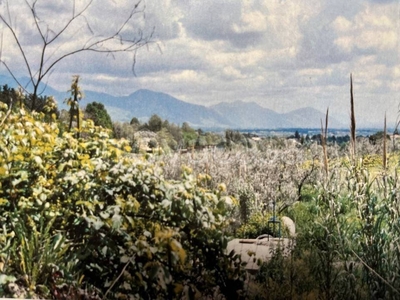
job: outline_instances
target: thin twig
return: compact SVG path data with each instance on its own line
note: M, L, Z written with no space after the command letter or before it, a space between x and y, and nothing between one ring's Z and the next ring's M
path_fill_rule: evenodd
M396 293L400 294L400 291L398 290L394 287L386 280L381 276L360 258L354 251L354 250L351 249L352 253L359 259L362 264L379 278L387 285L395 291Z
M130 258L129 258L128 262L125 264L124 268L123 268L118 276L113 282L109 288L104 295L103 299L106 299L106 297L111 290L119 279L120 279L123 274L128 266L132 261L131 261L134 256Z
M133 53L133 69L135 65L137 50L152 42L153 32L144 37L141 32L137 38L124 38L123 34L130 22L134 19L137 14L144 14L145 4L142 8L142 0L138 0L128 15L116 29L110 35L103 37L99 35L95 36L85 15L87 11L94 2L94 0L88 0L82 9L77 10L76 1L73 1L72 10L72 15L58 31L53 31L44 20L41 20L37 12L37 0L32 3L27 0L24 0L26 6L29 11L35 27L35 31L38 35L38 38L42 43L40 55L37 59L39 65L37 71L33 70L34 64L28 59L26 47L22 44L23 40L18 36L16 28L12 21L12 17L9 6L9 1L6 0L6 13L0 13L0 23L3 23L11 34L23 60L29 76L29 81L33 87L33 96L32 109L34 109L36 97L38 93L38 88L44 78L50 74L59 62L73 55L83 52L91 52L111 54L122 52L129 52ZM54 45L57 41L61 41L63 35L68 36L67 32L78 19L83 19L93 37L88 39L85 43L74 50L65 53L55 54L66 43L62 43L58 46ZM4 59L0 54L0 63L4 65L18 85L22 86ZM120 41L120 45L116 46L112 44L117 40ZM53 44L55 49L49 49ZM27 89L28 83L24 89Z

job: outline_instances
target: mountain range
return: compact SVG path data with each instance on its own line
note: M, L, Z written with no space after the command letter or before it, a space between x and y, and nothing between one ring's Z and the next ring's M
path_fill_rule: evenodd
M85 91L85 97L80 105L84 105L94 101L100 102L104 104L111 117L114 121L129 122L133 117L137 117L140 121L146 121L151 115L156 114L162 118L176 124L189 123L192 127L211 128L231 128L240 129L267 128L271 129L286 128L320 128L321 124L321 119L325 120L325 114L313 108L308 107L281 114L269 109L263 107L253 102L236 101L232 103L224 102L209 107L188 103L173 97L167 94L144 89L140 89L127 96L121 96L117 97L106 94L89 91ZM333 128L344 128L343 124L335 119L330 117L329 122L329 126Z
M320 128L321 124L321 120L325 120L325 114L311 107L307 107L299 109L286 113L278 113L270 109L265 108L253 102L236 101L234 102L224 102L207 107L202 105L192 104L175 98L168 94L144 89L140 89L127 96L113 96L108 94L91 91L84 91L84 97L80 103L81 107L85 106L89 103L96 101L104 104L113 121L128 122L135 116L142 121L146 121L151 115L156 114L162 118L176 124L188 123L193 127L206 129L211 128L256 129L303 128ZM58 103L60 109L67 108L63 100L69 97L68 92L60 92L47 85L45 94L54 96ZM329 123L329 128L346 128L349 126L330 116ZM0 76L0 85L8 84L10 86L16 86L12 79L7 76Z

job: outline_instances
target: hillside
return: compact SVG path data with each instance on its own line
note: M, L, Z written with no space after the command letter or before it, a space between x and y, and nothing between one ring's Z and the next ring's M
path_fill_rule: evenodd
M111 117L115 120L124 121L129 121L133 116L143 120L148 118L155 113L162 118L174 123L179 124L187 122L196 127L231 127L235 125L230 122L223 116L211 109L204 106L192 104L182 101L164 93L141 89L127 96L119 97L111 97L108 95L92 92L86 92L86 98L82 105L94 101L102 102L110 112ZM124 116L119 113L128 112Z
M211 108L219 113L232 123L241 128L281 128L290 127L290 123L278 113L270 109L264 108L257 104L253 102L247 103L240 101L236 101L232 103L223 102L216 105L211 106Z
M208 107L202 105L192 104L178 99L168 94L144 89L140 89L127 96L117 96L86 90L84 90L84 97L81 102L81 107L85 106L89 103L96 101L104 104L113 121L128 122L134 117L146 122L151 115L156 114L165 119L176 124L189 123L192 127L211 128L226 128L243 129L264 128L268 129L289 128L319 128L321 119L325 120L325 114L313 108L308 107L295 110L288 113L281 114L252 102L237 101L229 103L224 102ZM60 92L54 89L51 86L41 87L45 95L53 95L57 100L60 109L66 109L67 107L64 101L70 95L66 92ZM348 127L330 115L329 122L329 128L344 128ZM14 81L8 76L0 75L0 85L8 84L15 87ZM20 82L27 82L28 78L21 78Z
M325 114L315 109L309 107L300 109L284 114L280 114L272 110L263 107L253 102L236 101L231 103L223 102L209 107L188 103L173 97L168 94L142 89L127 96L117 97L111 96L107 94L88 91L85 95L82 105L95 101L103 103L106 107L114 121L129 121L133 116L145 121L153 114L157 114L162 118L174 123L179 124L186 122L195 127L210 128L235 128L239 129L248 128L269 128L273 129L282 128L319 128L321 118L325 120ZM343 128L345 126L334 118L330 117L329 123L331 128Z
M321 119L325 127L325 114L313 108L308 107L299 109L298 109L282 115L282 117L290 121L293 125L293 127L304 128L317 128L321 127ZM342 128L344 127L343 123L339 122L335 117L329 116L328 125L329 128Z

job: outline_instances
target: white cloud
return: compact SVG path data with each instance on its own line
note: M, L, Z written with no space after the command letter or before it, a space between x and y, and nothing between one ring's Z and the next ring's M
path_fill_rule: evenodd
M277 0L223 0L219 1L209 0L200 1L172 0L147 1L140 3L146 5L145 14L139 13L124 31L130 37L138 36L141 29L145 36L155 28L155 38L158 43L142 49L137 53L136 78L132 72L132 54L120 53L114 57L93 53L87 53L71 57L58 65L49 81L51 85L64 90L68 89L72 74L81 74L84 88L120 95L129 94L140 87L168 93L183 100L195 103L209 104L221 101L254 101L267 107L281 111L307 106L313 106L324 111L328 105L332 111L347 114L349 74L353 72L360 106L367 106L378 114L392 105L399 92L399 36L398 1L326 0L293 1ZM95 34L111 33L129 13L133 2L129 0L105 0L97 2L88 10L86 18ZM40 49L39 40L31 21L21 22L29 19L29 12L21 8L25 2L21 0L10 0L13 14L17 16L18 31L23 37L24 46L29 48L29 58L36 62ZM37 0L43 5L40 11L43 20L56 30L71 14L71 1ZM67 34L53 50L70 51L86 42L90 33L83 18ZM0 30L4 33L3 55L20 74L26 74L22 61L3 25ZM359 113L372 118L371 113L365 112ZM0 67L0 73L5 73L4 67ZM76 1L82 6L86 1Z
M352 26L352 23L343 16L339 16L333 21L332 25L336 31L337 30L339 32L345 32L345 33L351 30Z
M338 36L335 40L335 44L348 53L356 49L374 51L383 51L398 50L397 48L399 44L399 34L398 30L399 26L398 18L393 13L393 6L385 5L387 6L365 5L354 18L351 22L342 16L338 16L335 20L332 25Z
M262 13L259 11L250 11L248 12L242 12L242 14L239 22L232 25L233 32L240 34L251 32L262 32L266 30L267 30L267 23L266 16Z

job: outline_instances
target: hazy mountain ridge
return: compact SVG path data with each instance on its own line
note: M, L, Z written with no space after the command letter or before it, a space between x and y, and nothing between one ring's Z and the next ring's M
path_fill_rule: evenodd
M308 128L321 128L321 119L324 127L325 126L326 114L319 111L319 110L309 107L301 108L282 115L289 120L294 125L296 125L291 127ZM332 116L328 116L328 128L341 128L345 127L342 123Z
M236 101L231 103L224 102L214 105L210 107L222 115L239 128L280 128L289 126L289 123L278 113L272 110L263 107L253 102L246 103L241 101Z
M285 128L319 128L321 125L321 119L325 121L325 114L313 108L309 107L299 109L286 113L281 114L252 102L236 101L230 103L224 102L208 107L201 105L193 104L185 102L165 93L148 90L144 89L140 89L127 96L113 96L108 94L84 90L84 97L80 104L83 107L92 102L96 101L104 104L113 121L129 122L134 116L145 122L151 115L156 114L162 118L176 124L181 124L187 121L191 126L205 128L232 128L237 129L268 128L272 129ZM60 92L47 85L44 95L53 95L57 101L60 109L67 108L64 102L69 96L69 92ZM329 128L347 128L348 126L329 116ZM7 76L0 76L0 85L16 86L12 79ZM20 81L26 82L26 78Z
M283 114L278 113L270 109L265 108L253 102L236 101L231 103L224 102L208 107L182 101L167 94L143 89L123 97L106 97L102 94L93 92L87 92L85 100L82 105L95 101L102 102L108 110L113 120L124 121L129 121L133 116L145 121L153 114L158 114L161 118L177 124L181 124L186 121L194 127L211 128L235 128L239 129L248 128L319 128L321 119L325 120L325 114L313 108L304 108ZM346 126L330 116L329 121L330 127L342 128Z
M192 104L182 101L164 93L141 89L127 96L110 98L106 99L99 93L92 92L86 93L85 104L94 101L103 103L110 111L110 115L121 110L128 111L131 113L128 119L121 119L119 115L112 115L113 120L124 121L129 121L133 116L143 120L148 118L155 113L162 118L167 120L172 123L181 124L187 122L196 127L231 127L235 125L230 123L227 119L211 109L201 105Z

